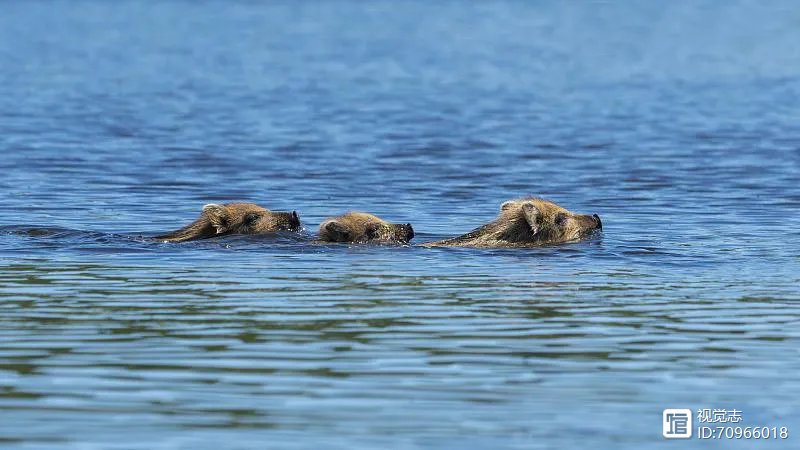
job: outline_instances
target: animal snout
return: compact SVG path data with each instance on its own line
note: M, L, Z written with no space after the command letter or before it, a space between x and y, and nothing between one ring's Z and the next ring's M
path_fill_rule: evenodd
M290 231L297 231L301 229L302 228L300 220L296 211L292 211L291 216L292 214L292 217L290 223Z
M597 214L593 214L592 216L594 219L596 223L596 228L600 230L602 230L602 223L600 218Z
M410 241L415 236L414 231L411 225L412 224L406 224L407 230L406 237L407 235L407 241Z

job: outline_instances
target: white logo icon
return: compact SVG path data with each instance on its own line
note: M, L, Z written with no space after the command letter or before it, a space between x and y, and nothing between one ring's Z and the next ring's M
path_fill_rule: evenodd
M666 438L690 438L692 434L692 411L689 409L665 409L663 412L662 424L663 430L663 436Z

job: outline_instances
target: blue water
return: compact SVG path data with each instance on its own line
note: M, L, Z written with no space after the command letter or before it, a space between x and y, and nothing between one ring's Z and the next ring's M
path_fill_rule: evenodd
M483 449L800 448L800 8L795 1L551 2L356 2L10 1L0 2L0 445L16 449ZM321 245L310 243L322 219L349 210L366 210L392 221L414 224L416 244L466 232L494 218L502 201L528 195L544 196L575 212L600 214L605 231L582 243L537 249L493 250ZM298 210L305 234L231 238L165 245L140 238L184 226L209 202L250 201L275 210ZM788 427L788 440L693 439L677 443L661 437L664 408L742 410L742 427Z

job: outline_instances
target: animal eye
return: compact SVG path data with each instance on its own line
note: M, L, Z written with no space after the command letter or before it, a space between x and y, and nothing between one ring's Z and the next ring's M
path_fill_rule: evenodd
M250 213L245 216L244 223L250 225L254 224L260 217L260 215L256 213Z
M568 218L566 214L562 213L559 213L555 216L554 223L559 226L563 226L566 222Z
M380 226L375 224L367 226L364 233L366 238L371 240L379 237L379 232Z

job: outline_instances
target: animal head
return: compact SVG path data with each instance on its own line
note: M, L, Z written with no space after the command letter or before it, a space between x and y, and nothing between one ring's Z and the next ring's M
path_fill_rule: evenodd
M261 234L279 231L298 231L301 226L299 218L296 212L274 212L254 204L246 203L231 203L226 205L215 204L207 204L202 209L203 217L207 219L217 234Z
M573 213L552 202L537 198L526 198L519 200L513 200L505 202L501 205L501 211L497 222L505 226L505 239L513 242L526 241L539 244L557 243L577 240L588 236L597 230L602 230L602 222L597 214L590 215Z
M395 224L387 222L373 215L364 213L350 212L338 217L325 220L320 227L320 238L325 241L336 242L369 243L387 243L406 244L415 236L411 224Z

